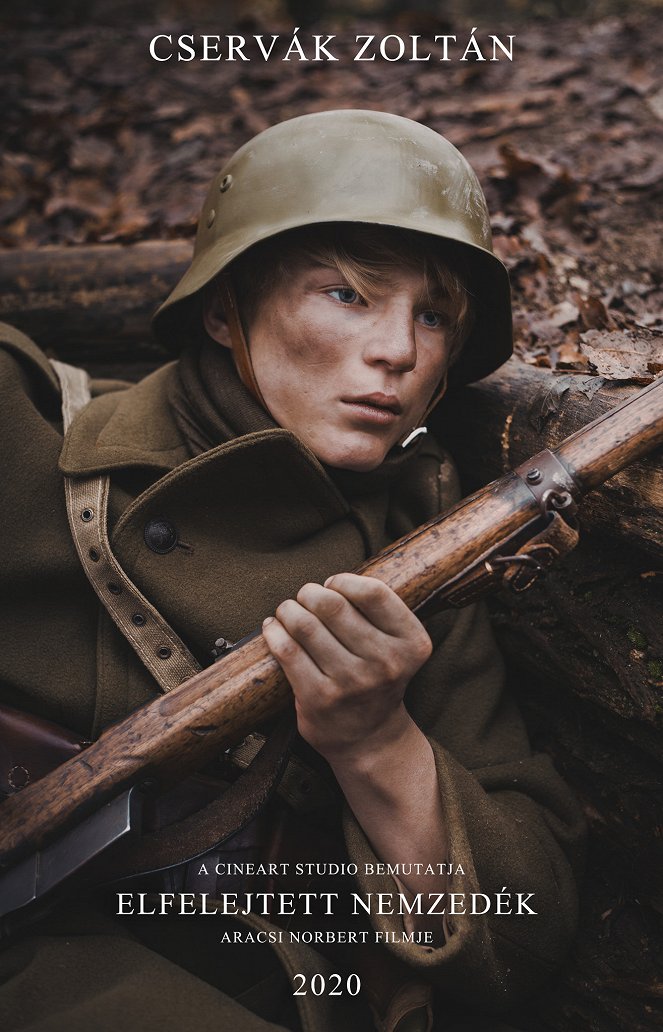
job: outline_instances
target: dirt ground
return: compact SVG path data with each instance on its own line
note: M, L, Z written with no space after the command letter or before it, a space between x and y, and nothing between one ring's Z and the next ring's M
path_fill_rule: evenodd
M281 56L292 39L292 24L272 24L257 16L244 17L234 29L222 18L105 24L89 13L83 21L56 26L36 14L19 29L5 28L6 59L0 72L4 105L2 162L0 168L0 247L9 248L192 236L205 187L222 162L247 138L276 121L304 112L357 105L391 111L423 121L448 136L473 163L484 185L492 214L496 250L512 272L518 352L530 363L645 383L663 368L663 263L660 250L663 167L663 83L660 76L661 16L653 12L588 21L554 19L507 22L485 17L475 36L486 61L459 60L473 28L424 11L399 13L381 21L329 18L300 32L305 53L313 31L334 33L336 62L262 60L254 43L250 62L154 62L147 46L156 33L276 34ZM420 54L432 53L431 62L392 61L354 62L356 34L421 36ZM493 61L489 32L503 40L515 33L514 59ZM438 33L457 33L458 45L447 64L439 61L441 43L424 47Z

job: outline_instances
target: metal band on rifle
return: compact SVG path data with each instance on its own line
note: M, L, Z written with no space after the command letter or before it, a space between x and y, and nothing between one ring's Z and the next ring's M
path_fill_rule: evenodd
M461 573L434 592L415 609L421 620L447 608L459 608L472 603L488 592L504 584L518 593L528 590L555 560L571 551L579 541L579 532L574 519L581 489L565 465L550 451L545 449L513 471L523 481L538 503L541 514L483 554Z

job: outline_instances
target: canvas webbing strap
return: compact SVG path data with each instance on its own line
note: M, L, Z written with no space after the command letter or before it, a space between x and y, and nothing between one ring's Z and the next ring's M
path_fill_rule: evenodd
M110 480L109 476L97 476L83 479L64 478L68 516L73 539L83 568L95 592L117 626L164 692L168 692L199 671L201 667L186 646L157 610L131 581L112 552L107 531L107 515Z
M165 694L199 671L201 667L182 641L161 615L132 582L115 557L108 538L107 523L110 478L104 475L85 478L65 477L65 492L68 517L73 539L83 570L104 607ZM302 763L295 764L285 756L289 742L284 745L278 736L269 746L248 781L246 772L241 779L243 790L239 786L226 800L224 823L220 833L218 827L199 838L196 848L203 851L232 833L260 808L286 768L279 791L295 809L307 810L327 800L326 792L319 785L319 776ZM51 361L61 384L63 427L66 433L76 413L86 406L91 398L88 373L61 362ZM265 744L264 736L253 734L229 752L228 756L237 766L251 770ZM161 855L172 854L174 839L165 846ZM214 811L214 823L218 821L218 814Z
M85 370L51 359L51 364L60 382L62 398L63 434L67 432L75 415L88 404L91 399L89 374Z
M186 646L161 615L133 583L114 556L108 536L107 522L110 477L102 475L85 478L65 477L65 494L69 522L73 539L82 567L98 597L118 628L150 672L163 692L167 692L198 672L201 667ZM84 371L60 362L52 362L62 388L63 429L66 433L74 417L90 400L89 376Z

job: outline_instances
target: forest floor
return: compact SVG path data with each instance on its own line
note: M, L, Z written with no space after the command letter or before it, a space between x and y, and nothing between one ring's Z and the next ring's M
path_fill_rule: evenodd
M663 181L663 80L660 73L662 21L653 13L590 22L575 20L537 21L476 32L483 54L491 58L490 30L506 42L508 32L515 32L514 60L459 61L469 35L427 14L403 13L390 21L326 23L299 33L305 52L313 32L334 32L336 62L282 61L293 32L245 18L236 28L179 23L54 26L35 16L19 30L5 28L6 59L0 71L0 87L5 98L0 173L0 248L192 237L205 189L218 167L239 145L266 126L300 113L354 105L382 109L417 119L442 132L465 153L479 174L492 212L495 249L510 270L514 291L517 351L528 363L644 384L663 369L663 275L661 197ZM250 62L154 61L149 56L148 43L157 32L179 34L196 31L279 34L274 57L267 63L249 46ZM433 53L431 62L354 62L356 34L421 36L420 53ZM439 62L441 44L427 45L437 33L456 31L459 42L448 63Z

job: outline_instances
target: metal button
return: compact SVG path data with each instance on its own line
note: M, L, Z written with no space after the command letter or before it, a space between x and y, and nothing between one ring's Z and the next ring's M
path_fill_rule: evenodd
M146 622L146 618L141 612L137 612L132 615L132 621L136 627L141 627L145 626Z
M167 518L160 517L149 520L144 529L144 539L146 544L153 552L163 555L168 553L175 548L178 542L178 535L175 527Z
M526 476L526 480L530 483L534 483L535 484L541 482L542 478L542 472L537 468L533 468L527 472Z
M115 595L119 595L122 591L122 587L118 584L114 582L109 582L107 585L109 592Z
M222 193L226 192L232 185L233 179L232 175L228 174L223 177L218 190Z
M212 208L208 214L207 221L207 228L211 228L215 220L216 214L215 210Z
M160 659L165 660L169 659L172 654L172 650L168 647L162 646L157 649L157 654Z
M85 522L90 522L94 517L94 510L88 507L81 511L81 519Z
M100 554L97 549L93 548L89 548L89 557L93 562L97 562L100 558Z

